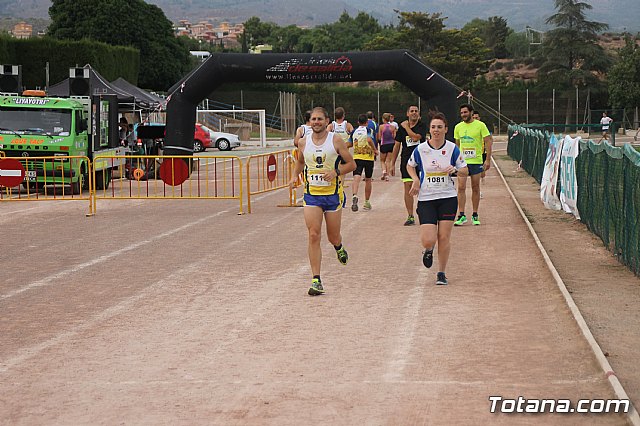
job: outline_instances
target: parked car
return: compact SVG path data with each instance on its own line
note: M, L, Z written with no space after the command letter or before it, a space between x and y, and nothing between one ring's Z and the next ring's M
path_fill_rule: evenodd
M196 125L209 132L208 133L212 142L212 146L217 148L222 151L228 151L241 145L240 141L237 135L229 133L222 132L218 132L211 129L204 125L198 124Z
M194 144L193 148L194 152L200 152L204 151L208 148L217 148L222 151L227 151L240 146L240 142L238 136L233 134L222 132L217 132L212 130L206 126L196 122L194 132ZM143 136L137 135L137 139L154 139L162 145L163 140L165 133L165 125L160 123L152 123L142 126L134 126L136 134L141 128ZM147 135L147 133L153 133L153 135Z
M209 129L202 125L197 122L195 126L194 139L194 144L193 148L194 152L200 152L204 151L208 148L214 147L218 145L213 145L212 140Z

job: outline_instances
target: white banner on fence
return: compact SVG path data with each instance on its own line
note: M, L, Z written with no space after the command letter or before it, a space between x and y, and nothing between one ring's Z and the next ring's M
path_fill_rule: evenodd
M580 218L577 206L577 194L578 190L576 177L575 160L579 153L579 147L580 137L574 139L569 136L565 136L562 149L561 160L561 169L560 173L561 179L561 193L560 198L563 210L574 215L578 220Z
M562 207L557 195L557 191L558 173L560 161L560 151L562 148L562 140L558 140L555 134L550 137L548 150L542 177L541 184L540 197L546 208L554 210L561 210Z

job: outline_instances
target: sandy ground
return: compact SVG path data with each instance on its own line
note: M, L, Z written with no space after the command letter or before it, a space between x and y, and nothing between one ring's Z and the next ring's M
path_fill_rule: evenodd
M640 304L640 279L632 273L607 250L600 239L589 231L584 224L565 213L546 209L540 201L538 183L523 171L517 171L517 165L504 152L493 155L513 191L576 303L580 309L591 330L628 394L636 405L640 405L640 369L637 362L637 355L640 351L640 316L637 308Z
M491 414L489 396L537 398L614 398L613 392L568 309L529 232L494 169L483 191L482 226L455 228L448 287L434 286L436 270L422 267L417 227L402 227L405 218L400 181L374 182L373 211L343 214L343 237L351 262L341 267L330 244L324 241L323 280L328 294L313 298L305 294L310 281L302 208L276 208L287 199L282 190L254 197L254 214L238 216L235 201L169 200L102 201L96 217L84 218L85 204L69 201L0 203L2 246L0 292L0 424L470 424L627 424L620 414ZM607 264L606 272L624 273L580 224L568 225L591 245L572 256L565 252L568 271L557 265L579 302L592 306L583 310L627 390L637 399L639 379L635 370L638 336L625 335L618 304L604 305L595 273L586 283L576 275L575 262ZM535 187L525 184L515 194L533 203ZM637 294L637 279L627 274L625 288ZM628 297L628 314L638 304Z

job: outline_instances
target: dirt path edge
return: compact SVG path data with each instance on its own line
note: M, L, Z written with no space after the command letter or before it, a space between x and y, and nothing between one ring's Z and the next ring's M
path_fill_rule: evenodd
M606 358L601 348L595 339L589 327L559 274L531 224L506 180L497 162L492 157L492 163L496 169L511 198L528 228L549 269L571 312L577 324L592 350L597 361L618 399L629 400L630 408L627 417L631 424L635 426L640 426L640 417L635 407L624 388L618 379L612 367Z

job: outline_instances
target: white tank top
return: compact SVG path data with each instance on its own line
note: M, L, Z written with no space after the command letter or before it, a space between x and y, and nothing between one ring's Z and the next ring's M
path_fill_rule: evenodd
M337 133L341 136L343 135L347 135L348 137L347 130L347 124L349 124L350 123L346 120L345 119L342 123L338 123L337 121L332 122L333 128L333 133Z
M329 132L322 145L315 145L312 140L312 134L307 134L305 146L303 153L305 161L305 167L303 172L305 184L305 193L312 195L330 195L338 193L341 187L339 178L335 178L331 181L326 181L322 178L325 173L336 168L338 164L339 159L333 143L334 132Z
M302 129L302 137L306 137L308 135L312 133L312 129L310 125L308 125L304 124L299 127L299 129Z

